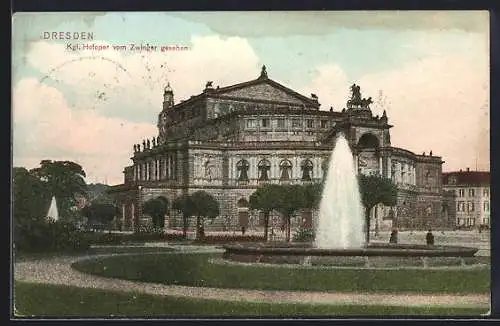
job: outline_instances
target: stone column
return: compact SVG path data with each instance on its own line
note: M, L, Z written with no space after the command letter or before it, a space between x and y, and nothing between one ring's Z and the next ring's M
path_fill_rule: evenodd
M167 177L167 156L164 155L162 159L163 161L163 168L162 166L163 172L163 179L167 179L168 175Z
M122 204L122 215L121 228L120 228L122 231L125 225L126 215L126 205L124 204Z
M383 164L382 156L380 153L379 162L379 173L381 176L385 176L383 174L383 167L382 162Z
M392 174L392 163L391 158L389 155L387 158L387 168L388 178L391 178Z

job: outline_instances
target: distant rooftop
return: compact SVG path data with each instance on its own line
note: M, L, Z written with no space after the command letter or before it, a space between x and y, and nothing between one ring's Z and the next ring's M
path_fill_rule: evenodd
M443 173L443 185L490 185L490 171L470 171L470 169L466 169L465 171L461 170L460 171L448 172Z

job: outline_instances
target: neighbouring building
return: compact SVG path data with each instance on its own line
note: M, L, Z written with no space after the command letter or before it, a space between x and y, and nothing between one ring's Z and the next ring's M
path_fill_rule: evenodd
M489 229L490 225L490 173L481 171L471 171L468 167L465 171L459 171L443 173L443 189L452 194L452 200L450 200L450 207L452 204L456 213L453 225L457 228L464 228L466 229L484 227Z
M225 87L215 87L209 81L201 93L174 104L174 92L170 85L165 87L163 107L158 116L158 136L133 145L132 164L124 168L124 184L112 186L109 191L122 206L124 228L133 229L143 218L142 203L151 198L163 196L171 202L178 196L202 189L214 195L221 207L221 216L207 225L207 229L237 230L244 225L249 231L262 225L261 216L247 208L249 197L259 185L266 183L296 183L319 182L325 177L328 162L337 134L344 133L350 144L359 173L377 173L392 179L400 189L396 207L378 207L373 212L373 228L444 228L449 226L449 216L445 214L442 184L442 158L431 153L419 155L408 150L391 146L390 126L385 110L381 116L374 116L370 108L371 98L362 98L360 86L352 85L350 98L342 110L321 110L317 95L304 96L272 80L263 65L260 76L253 80ZM181 216L179 212L172 209L166 217L166 225L171 228L181 227ZM295 217L291 224L311 226L311 214ZM280 217L275 215L271 221L272 227L280 227Z

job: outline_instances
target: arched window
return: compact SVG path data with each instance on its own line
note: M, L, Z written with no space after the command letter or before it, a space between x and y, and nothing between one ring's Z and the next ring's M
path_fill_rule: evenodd
M237 206L240 208L244 208L249 207L249 203L248 202L245 198L242 198L237 201Z
M302 181L311 181L312 179L311 174L312 176L313 167L313 163L309 160L307 159L303 161L301 165L302 173Z
M288 160L282 160L280 163L280 172L281 170L280 176L280 180L284 181L286 180L290 180L291 176L292 166L291 162Z
M241 181L248 181L249 162L243 159L237 162L238 179L236 180Z
M375 149L379 148L379 142L378 138L374 135L370 133L364 133L360 138L358 142L358 147L361 149Z
M258 180L260 181L264 181L269 180L269 176L268 176L271 166L270 162L266 159L262 159L258 164L259 177Z

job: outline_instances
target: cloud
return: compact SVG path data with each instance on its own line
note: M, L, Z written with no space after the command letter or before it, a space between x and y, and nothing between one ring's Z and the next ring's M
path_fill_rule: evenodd
M262 37L308 35L322 35L337 31L339 29L351 29L362 30L379 29L401 31L409 30L414 31L455 30L484 33L489 27L489 11L306 11L302 12L284 11L277 12L236 12L168 13L169 15L198 23L204 24L215 33L222 35L246 37Z
M434 155L442 156L445 163L444 170L456 170L468 166L475 169L477 163L478 169L489 169L489 72L487 60L477 60L459 55L436 53L392 70L363 76L358 80L347 82L345 75L338 66L330 65L318 67L317 77L304 90L315 89L324 110L333 105L336 110L343 108L348 97L347 92L352 82L360 84L363 97L372 97L375 102L372 106L373 115L381 115L383 110L387 111L389 123L395 125L391 130L391 140L393 146L409 149L417 153L433 151Z
M163 88L169 81L175 92L176 103L202 91L207 80L213 80L215 85L226 85L256 78L259 73L259 60L246 40L239 38L221 38L217 36L191 38L190 51L150 52L118 51L69 51L66 45L41 41L32 44L27 55L27 62L46 76L40 79L26 77L15 85L13 94L14 102L13 114L14 122L14 164L38 164L42 158L59 159L68 159L80 162L91 176L108 176L109 180L116 183L122 182L122 168L131 163L130 158L133 144L138 143L144 138L156 135L156 118L162 107ZM90 42L96 45L113 45L101 42Z
M349 87L348 89L349 82L345 73L340 66L333 64L325 64L315 68L313 74L314 76L312 81L309 85L302 87L300 93L308 95L311 93L317 94L323 109L333 106L336 111L344 107L349 95Z
M44 74L44 81L68 86L74 90L70 100L79 106L92 107L107 116L119 116L135 120L152 122L161 109L163 89L168 81L174 87L176 102L186 99L191 95L200 93L203 89L206 81L211 80L216 84L226 85L257 77L259 60L251 47L246 40L236 37L224 39L217 36L199 37L194 36L189 44L181 44L191 48L187 51L176 51L160 52L160 44L149 44L158 46L158 51L154 52L131 51L129 43L126 51L114 51L111 44L102 42L91 42L96 45L107 46L111 49L105 51L85 50L74 52L68 50L66 45L40 41L33 44L27 56L29 63Z
M92 175L102 176L107 175L112 179L119 182L122 167L130 164L129 158L132 152L132 146L144 137L153 136L156 130L155 125L140 123L134 123L121 118L113 118L100 116L96 111L90 109L76 108L69 106L63 94L55 88L40 83L36 78L26 78L15 85L13 96L14 133L13 137L14 165L26 165L30 167L36 166L44 158L50 159L73 160L83 165L84 169Z

